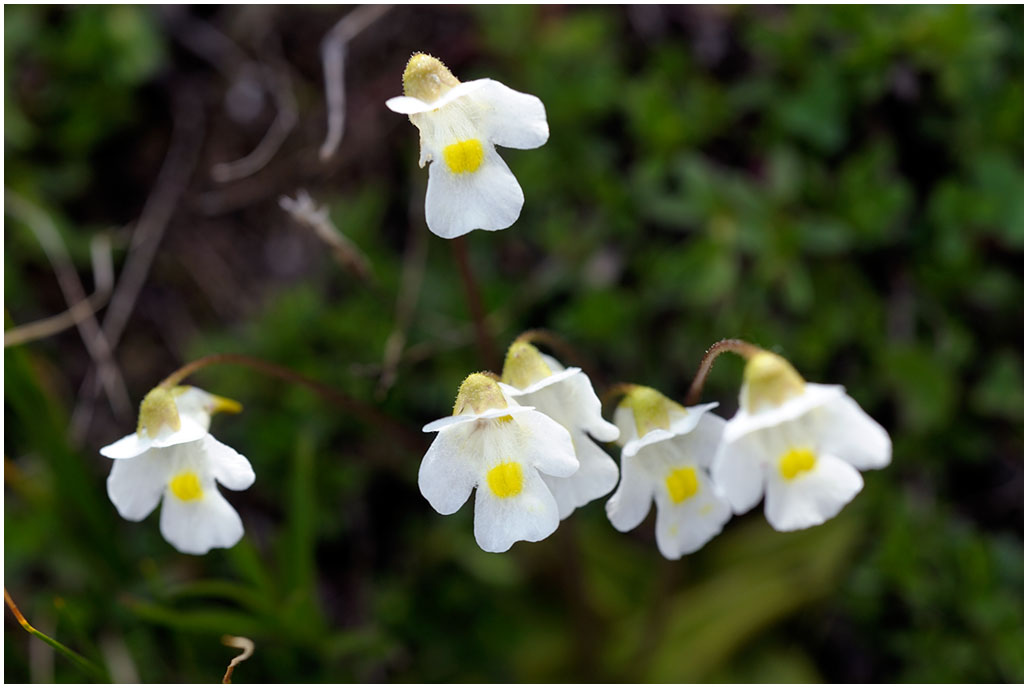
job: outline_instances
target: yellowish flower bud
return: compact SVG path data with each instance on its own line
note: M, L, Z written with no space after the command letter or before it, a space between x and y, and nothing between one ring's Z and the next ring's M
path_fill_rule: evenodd
M460 82L439 59L423 53L415 53L408 62L403 75L403 95L417 98L427 103L431 103L437 100L453 87L457 86Z
M151 437L157 437L163 426L167 426L173 431L178 431L181 427L181 422L178 410L172 391L162 387L158 387L153 389L146 395L141 403L138 421L137 433L141 435L145 433Z
M473 373L466 378L460 387L453 409L453 415L468 414L478 414L491 409L501 409L506 408L508 404L496 380L483 373Z
M805 381L790 363L780 356L767 351L762 351L749 358L744 370L745 397L743 402L749 412L754 413L763 408L780 405L788 399L804 392Z
M670 412L675 411L686 413L685 409L653 388L636 385L629 391L621 401L620 406L626 406L632 411L636 427L637 435L641 438L653 429L670 429Z
M523 389L552 375L552 371L537 348L530 343L516 341L509 348L505 359L502 378L503 382L518 388Z

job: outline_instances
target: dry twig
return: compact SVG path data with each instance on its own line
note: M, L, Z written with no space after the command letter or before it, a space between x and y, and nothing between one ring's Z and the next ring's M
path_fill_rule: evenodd
M266 83L275 100L277 111L276 117L257 147L244 157L230 163L219 163L211 168L211 176L216 182L224 183L237 180L254 174L266 166L278 151L298 121L297 103L293 93L287 65L281 63L276 70L264 65L262 70Z
M222 680L222 684L231 684L231 677L236 666L253 655L255 647L253 641L245 637L225 635L221 640L223 645L234 648L241 649L242 652L233 658L228 665Z
M116 414L126 418L131 412L131 403L124 381L113 360L112 345L101 328L89 306L88 298L63 241L52 219L42 209L10 190L5 190L6 209L31 230L44 250L55 274L69 310L75 312L75 322L87 351L100 372L100 381Z
M280 197L279 204L296 222L311 229L315 235L329 246L337 260L346 268L362 279L368 280L372 272L366 255L334 225L329 216L328 208L317 204L306 190L299 189L295 199L287 196Z
M173 132L170 145L152 192L145 202L141 215L135 227L128 255L103 320L103 333L113 350L119 342L136 303L168 224L184 193L196 164L203 137L203 112L201 100L187 88L177 93ZM81 438L92 416L92 403L98 391L95 377L91 371L84 381L72 419L73 435Z
M326 35L322 42L322 52L327 108L328 128L326 138L319 151L319 156L322 161L328 160L335 154L343 137L345 118L345 95L344 72L345 60L348 43L362 31L387 13L393 7L389 5L363 5L351 11L336 24Z
M114 282L110 240L106 234L98 234L91 239L91 261L94 279L94 292L82 301L76 303L61 313L12 328L4 332L4 347L16 346L48 337L76 325L93 314L105 305L112 291Z

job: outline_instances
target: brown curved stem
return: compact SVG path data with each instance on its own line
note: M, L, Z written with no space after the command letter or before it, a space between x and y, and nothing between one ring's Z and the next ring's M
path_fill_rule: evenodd
M600 397L603 406L605 406L614 402L618 399L630 393L633 388L637 387L635 384L622 382L613 385L605 389L604 393Z
M245 366L279 379L305 386L331 402L373 425L387 430L390 435L394 435L411 449L420 452L424 451L425 445L421 436L394 418L385 414L378 409L321 382L298 373L288 368L254 357L232 353L211 354L188 363L176 370L159 383L159 387L172 387L199 370L211 365L227 363Z
M495 370L499 368L499 359L485 319L485 313L481 298L479 286L471 269L467 249L465 237L460 236L449 240L464 286L470 314L474 323L477 342L483 365L486 369Z
M591 380L598 381L598 373L591 361L587 358L564 338L546 329L530 329L520 334L514 341L532 344L542 344L549 348L562 358L566 364L570 363L577 366L587 372Z
M715 343L705 352L689 390L686 399L686 406L692 406L699 402L703 386L707 376L711 369L715 360L722 354L728 352L733 352L746 359L764 350L754 344L738 339L724 339Z

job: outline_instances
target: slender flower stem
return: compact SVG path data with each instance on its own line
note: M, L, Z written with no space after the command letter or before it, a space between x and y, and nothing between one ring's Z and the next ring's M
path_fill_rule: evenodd
M6 589L4 587L4 598L6 604L24 630L33 636L45 642L70 660L82 670L94 678L104 682L110 681L105 672L96 664L33 627L26 619L17 606Z
M745 341L737 339L724 339L715 343L705 352L689 390L686 399L686 406L692 406L699 402L703 386L707 376L710 371L715 360L722 354L726 352L733 352L746 359L762 351L760 347Z
M388 431L390 435L394 435L410 448L422 453L425 448L422 437L394 418L385 414L378 409L318 381L276 364L257 358L235 353L223 353L205 356L184 365L162 380L158 387L171 388L197 371L210 365L226 363L246 366L270 376L307 387L328 400L370 423Z
M532 329L521 333L514 342L535 343L544 344L560 356L566 364L570 363L584 370L595 384L600 385L599 372L591 361L565 339L557 334L545 329Z
M618 399L630 393L637 385L630 383L621 382L606 388L601 398L602 405L606 405L614 402Z
M485 320L485 314L481 298L480 289L470 266L465 237L460 236L449 240L464 286L470 314L474 323L478 346L484 367L491 370L499 369L499 359Z

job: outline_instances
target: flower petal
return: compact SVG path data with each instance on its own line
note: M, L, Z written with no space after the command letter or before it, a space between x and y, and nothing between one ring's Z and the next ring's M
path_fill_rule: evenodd
M203 497L197 500L185 501L176 498L170 491L166 491L160 518L160 530L164 538L180 552L198 555L204 554L213 548L228 548L234 546L244 534L243 525L237 512L218 491L213 480L203 481Z
M580 464L579 470L569 477L561 478L544 475L543 480L551 491L558 505L560 519L565 519L576 509L610 492L617 485L619 472L616 464L608 454L598 446L583 431L573 431L571 434L576 455Z
M686 408L681 412L672 412L669 429L660 428L648 431L643 438L635 438L626 443L624 451L631 456L637 454L645 447L690 434L705 417L718 418L706 412L718 406L718 403L707 403Z
M479 90L492 80L486 79L480 79L462 83L446 92L442 97L430 103L417 98L406 96L393 97L386 101L386 106L391 110L400 114L416 114L429 112L440 109L461 98Z
M846 390L841 386L806 383L803 393L784 402L773 408L764 409L753 414L748 412L742 402L747 396L746 385L740 394L741 407L735 416L730 420L725 432L725 441L730 442L754 431L779 425L795 419L844 395Z
M764 489L766 465L770 458L767 449L761 445L759 439L749 436L745 436L731 442L725 441L723 436L723 441L716 454L711 466L712 477L715 483L725 495L736 514L742 514L755 506L761 499Z
M884 428L861 409L857 402L847 395L830 402L818 411L820 446L822 451L840 458L848 462L860 470L879 469L888 465L891 459L892 445L890 437Z
M208 434L202 440L201 450L206 456L206 462L211 473L217 481L227 488L238 491L247 489L254 483L255 473L249 461L241 454Z
M169 450L153 449L140 455L116 459L113 463L107 481L107 492L119 515L130 521L141 521L156 508L165 487L169 473Z
M136 457L147 451L153 447L153 441L150 437L137 433L132 433L111 444L100 449L100 454L111 459L122 459Z
M505 408L498 408L490 409L478 414L464 414L444 417L423 426L422 432L436 432L457 425L482 419L489 419L518 414L534 410L534 407L514 404L510 404Z
M203 419L188 415L180 415L180 427L178 431L167 432L167 427L163 427L161 435L152 440L153 446L161 448L192 442L202 439L208 433L209 415L206 424L202 423Z
M655 497L657 506L656 537L659 550L665 558L674 560L698 550L720 532L732 515L732 511L728 502L704 471L698 469L695 474L700 488L696 494L678 503L672 501L667 491L657 489Z
M418 476L418 485L421 493L435 510L441 514L447 515L456 512L468 499L479 476L477 469L482 460L477 455L482 443L468 443L469 435L475 432L470 425L449 428L440 432L431 444L420 465Z
M499 82L491 79L483 79L484 84L476 90L472 98L487 106L481 117L480 124L490 140L496 145L520 149L531 149L543 145L549 137L549 132L544 105L538 97L514 90Z
M770 471L765 507L766 517L775 530L792 531L818 525L837 515L844 506L852 500L863 487L863 481L859 472L847 462L828 454L821 454L817 459L814 468L789 480L783 479L778 472Z
M537 472L529 466L523 464L523 480L522 489L518 495L502 498L497 496L486 486L480 485L476 492L474 519L474 532L477 543L486 552L505 552L517 541L540 541L554 532L559 524L558 509L555 500Z
M440 156L434 156L429 168L429 179L425 205L426 219L429 229L440 237L453 238L478 229L493 231L509 228L519 217L525 197L517 180L490 143L483 144L484 160L474 172L459 174L452 173Z
M521 458L526 464L534 467L543 473L559 477L570 476L578 470L580 465L575 453L575 448L568 430L541 412L535 411L515 417L514 422L520 426Z
M175 397L175 402L180 418L189 417L195 422L206 430L210 427L212 409L214 408L216 397L201 389L191 386L183 386L184 388Z
M631 409L626 406L619 405L615 409L613 416L614 425L619 429L620 433L618 440L623 446L627 445L638 438L634 415Z
M617 489L606 505L606 512L611 523L618 531L626 532L638 526L646 517L649 511L654 493L654 488L651 478L639 465L636 457L626 456L623 451L621 463L621 479Z

